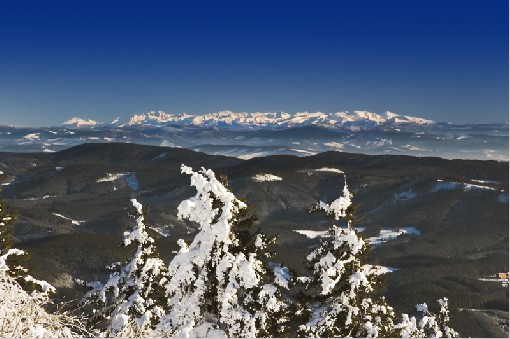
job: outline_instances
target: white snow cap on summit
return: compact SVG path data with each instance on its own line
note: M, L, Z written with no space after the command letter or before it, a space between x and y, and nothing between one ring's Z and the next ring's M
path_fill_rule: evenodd
M386 113L387 121L394 119L395 124L396 123L404 123L425 124L429 124L434 123L434 121L421 118L417 117L408 116L404 115L400 115L387 111Z
M75 127L94 126L99 125L99 122L89 119L82 119L77 117L73 117L73 118L63 123L62 125L74 125Z

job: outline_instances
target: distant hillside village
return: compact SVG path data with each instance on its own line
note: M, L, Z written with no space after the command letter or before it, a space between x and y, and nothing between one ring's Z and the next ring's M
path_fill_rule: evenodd
M481 281L491 281L500 282L504 287L508 287L509 285L509 272L501 272L490 275L486 278L480 278Z

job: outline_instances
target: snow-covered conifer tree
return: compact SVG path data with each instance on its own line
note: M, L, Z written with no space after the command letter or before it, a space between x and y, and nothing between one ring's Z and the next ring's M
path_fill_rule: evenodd
M199 337L212 336L246 337L269 336L283 336L286 330L287 314L286 304L282 301L280 289L288 287L289 277L280 267L275 267L273 273L263 260L269 255L268 246L273 240L263 234L250 232L254 219L248 215L246 204L235 197L221 181L216 178L213 171L203 169L195 173L190 167L182 165L181 169L183 173L191 175L191 184L198 191L195 196L182 202L178 208L178 216L197 223L200 230L189 246L182 240L177 241L182 248L169 265L169 281L166 287L169 298L168 303L169 311L158 328L166 335L172 335Z
M167 305L164 285L167 281L167 267L157 255L154 244L154 239L148 235L144 221L144 213L141 204L135 199L130 200L136 210L136 225L132 231L124 233L124 246L136 245L132 257L124 266L116 265L113 272L106 283L93 282L88 285L94 288L85 295L84 301L97 307L96 312L92 318L93 322L97 323L106 322L106 326L102 329L103 335L124 337L133 336L150 336L164 314Z
M444 298L438 300L440 308L439 312L435 314L429 311L428 307L425 303L416 305L417 310L423 314L420 320L418 320L414 317L410 317L406 314L402 314L402 321L394 326L397 331L397 335L404 337L424 338L437 337L437 338L441 337L452 338L460 336L456 331L449 327L449 316L448 299Z
M344 194L329 204L321 202L310 210L323 210L337 220L341 218L347 219L346 229L334 226L329 230L329 236L322 240L320 246L312 251L307 257L308 266L312 273L306 284L306 290L303 295L305 313L310 314L305 323L300 326L299 331L302 335L317 337L368 337L391 336L393 332L393 309L386 303L384 299L375 297L374 290L378 282L377 275L366 264L368 246L359 234L351 227L352 215L351 195L345 182L342 190Z
M13 225L16 218L15 213L7 210L4 205L3 201L0 201L0 255L4 255L12 248L13 244L13 236L14 232ZM6 272L13 277L17 279L21 284L25 285L24 277L26 276L26 270L20 264L20 256L26 256L26 253L17 252L17 255L11 256L6 256L7 264L10 269Z
M9 267L7 263L8 257L14 255L23 255L25 252L17 249L8 249L0 257L0 337L18 337L77 337L75 336L86 334L84 327L81 323L78 318L71 316L66 313L50 313L43 307L52 303L47 295L55 290L51 285L44 281L38 280L28 275L24 279L35 285L39 286L39 289L29 292L25 291L16 278L9 273Z
M19 261L13 258L25 255L24 251L12 247L14 214L6 211L4 205L0 202L0 337L70 337L85 333L84 327L78 319L65 313L48 313L43 306L51 304L48 294L55 291L54 287L44 281L36 279L29 275L25 269L19 265ZM30 291L24 290L30 286Z

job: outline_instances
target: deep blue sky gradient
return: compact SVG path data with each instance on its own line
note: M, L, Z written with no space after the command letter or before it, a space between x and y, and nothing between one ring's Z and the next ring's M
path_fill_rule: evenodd
M43 126L56 125L74 116L109 122L119 115L124 117L152 110L163 110L169 113L206 113L227 109L235 111L316 111L331 112L360 109L381 113L388 110L398 113L457 123L508 121L508 0L455 1L451 0L362 1L206 1L18 1L0 1L0 124Z

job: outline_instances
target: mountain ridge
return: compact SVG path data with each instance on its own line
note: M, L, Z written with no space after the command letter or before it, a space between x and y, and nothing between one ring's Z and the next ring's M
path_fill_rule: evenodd
M407 124L423 125L436 124L432 120L393 113L388 111L383 115L366 111L356 110L351 113L346 111L334 113L312 112L298 112L294 114L283 112L258 112L254 113L223 111L201 115L184 113L178 114L170 114L163 111L152 111L140 114L135 114L129 118L125 119L118 117L109 124L102 123L94 120L74 117L61 125L78 128L85 127L106 126L127 127L140 125L165 126L170 124L183 125L190 125L202 127L248 128L293 127L308 126L312 125L331 128L344 128L352 130L370 129L381 126L391 126Z

